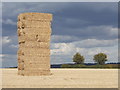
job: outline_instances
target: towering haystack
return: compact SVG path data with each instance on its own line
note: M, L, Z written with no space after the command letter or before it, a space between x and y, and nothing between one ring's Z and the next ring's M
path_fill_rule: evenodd
M51 14L41 13L23 13L18 16L18 39L19 43L18 58L18 74L21 75L30 76L49 75L50 73L50 44L51 26L52 16Z

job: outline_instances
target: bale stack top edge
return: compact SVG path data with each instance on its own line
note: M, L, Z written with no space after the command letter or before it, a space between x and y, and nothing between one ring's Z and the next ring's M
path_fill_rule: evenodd
M37 21L39 20L42 21L40 20L45 21L52 21L52 14L48 13L35 13L29 12L31 13L22 13L18 15L18 21L23 20L33 20Z

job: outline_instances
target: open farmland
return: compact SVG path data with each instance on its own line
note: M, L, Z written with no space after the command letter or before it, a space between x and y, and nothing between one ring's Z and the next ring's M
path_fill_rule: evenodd
M52 75L48 76L23 76L17 75L17 69L1 69L2 71L2 87L5 88L117 88L118 86L118 69L51 69L51 71Z

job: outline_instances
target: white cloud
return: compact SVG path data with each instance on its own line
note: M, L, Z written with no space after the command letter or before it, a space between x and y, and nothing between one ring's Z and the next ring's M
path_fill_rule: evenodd
M118 28L116 27L114 27L110 25L102 25L98 26L90 26L82 28L80 27L75 28L69 27L63 27L65 28L60 27L61 31L58 31L60 35L57 36L57 35L54 36L53 34L52 40L55 42L59 42L60 39L60 42L64 42L65 40L71 42L69 41L74 41L84 39L105 39L103 40L112 39L117 39L118 37Z
M110 38L114 37L113 36L117 37L118 35L118 28L116 28L112 26L100 25L102 26L90 26L84 29L85 33L90 33L92 35L104 36L102 37L106 36L105 35ZM92 34L92 33L93 33L94 34ZM97 39L97 36L96 37Z
M4 54L4 57L2 59L2 61L1 60L0 62L2 62L2 68L3 67L10 67L17 66L17 55L11 54Z
M15 35L11 36L3 36L2 41L1 48L2 46L2 52L5 54L16 54L17 49L18 47L17 48L18 45L17 36Z
M0 40L2 43L2 45L10 43L8 44L11 45L12 43L12 47L17 47L18 39L17 35L12 35L14 36L4 36L0 38Z
M18 48L18 45L15 45L13 44L9 46L12 48Z
M62 42L71 42L76 41L85 40L84 43L85 41L88 42L90 41L91 43L91 39L93 39L92 41L94 42L96 38L97 39L105 39L101 41L104 42L102 43L109 41L107 42L112 42L114 38L115 39L117 40L118 34L118 28L117 28L110 26L106 26L103 25L99 26L91 26L87 27L80 29L82 28L76 28L73 30L72 30L69 28L64 29L66 33L62 35L52 35L51 40L51 41L55 43ZM96 43L92 43L94 44ZM70 32L72 33L69 33ZM97 41L98 43L98 40Z
M2 23L6 24L15 25L18 23L11 20L12 19L8 19L6 20L2 20Z
M74 50L73 51L74 47L72 44L62 43L53 43L55 44L51 46L54 46L51 48L55 48L51 50L51 55L67 55L71 54Z
M2 66L2 62L3 58L7 55L4 54L0 54L0 67Z
M7 44L11 42L11 40L8 36L4 36L3 38L2 36L2 44L4 44L2 45Z
M73 52L75 52L87 50L89 49L90 50L92 48L97 48L97 47L99 48L93 51L98 52L102 52L100 48L114 47L114 46L118 45L118 39L112 40L103 40L89 39L85 39L87 40L83 40L69 43L52 43L51 46L51 54L54 55L66 55L73 54ZM93 53L92 51L91 53ZM90 54L89 52L88 54Z
M110 31L110 35L113 36L118 36L118 28L111 28Z
M81 38L76 36L62 35L52 35L51 40L52 38L51 42L54 43L58 43L54 45L57 45L61 43L63 45L65 44L63 43L71 44L74 43L72 44L80 47L88 48L95 47L100 47L113 46L118 44L118 39L106 39L102 40L98 39L81 39ZM117 29L112 29L110 33L112 34L112 32L116 32L114 33L116 34Z
M118 44L118 39L108 40L104 40L90 39L86 39L84 40L73 42L74 45L82 48L86 48L97 47L106 47L113 46Z
M5 55L4 54L0 54L0 58L4 57Z
M51 37L51 41L54 42L66 42L73 41L80 40L79 37L66 35L52 35Z
M93 62L93 56L98 53L106 53L108 56L108 62L118 62L118 50L117 39L113 40L99 40L93 39L89 39L87 40L79 41L68 43L52 43L51 48L52 46L51 53L52 61L50 62L54 63L57 61L55 61L56 59L59 63L62 62L60 63L72 62L72 58L75 53L78 52L82 54L84 56L85 56L86 61L84 62ZM85 47L90 47L88 48Z

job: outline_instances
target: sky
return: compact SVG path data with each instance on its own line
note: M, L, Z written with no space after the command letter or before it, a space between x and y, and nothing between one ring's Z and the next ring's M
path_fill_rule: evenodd
M1 23L2 21L2 35L0 39L2 42L2 54L0 54L1 60L3 67L8 67L17 66L17 52L18 48L17 27L17 17L20 13L29 12L49 13L53 14L52 28L51 43L50 50L51 48L51 64L72 63L72 59L74 54L78 52L85 57L85 63L93 63L93 57L94 55L102 52L102 53L106 53L108 56L108 63L111 62L118 62L118 9L118 3L116 2L64 2L35 2L37 3L29 2L5 2L3 3L2 4L2 20L0 20Z

